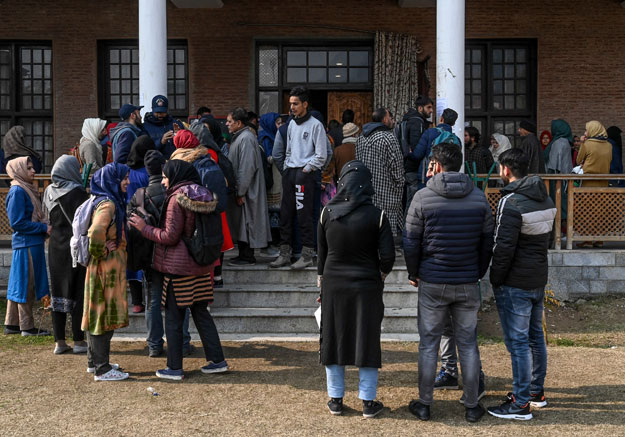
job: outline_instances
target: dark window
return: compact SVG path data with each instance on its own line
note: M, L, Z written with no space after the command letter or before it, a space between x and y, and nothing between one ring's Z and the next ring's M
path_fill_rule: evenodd
M99 85L99 100L100 116L104 119L118 121L118 110L124 104L129 102L139 106L139 51L137 41L100 41L98 49L99 62L100 64L98 81ZM169 41L167 53L167 96L169 103L169 114L178 117L188 117L188 90L187 45L185 41ZM151 100L144 105L150 110Z
M260 115L269 112L288 112L286 105L288 91L295 85L304 85L312 90L340 90L369 91L373 88L373 52L371 47L362 45L362 42L346 43L342 42L340 45L326 44L287 43L273 42L258 44L256 50L256 88L257 103L256 110Z
M0 142L11 126L22 125L25 129L25 142L41 155L45 172L49 172L54 162L54 151L52 122L53 118L52 87L52 52L51 43L19 42L6 42L0 41Z
M536 40L496 40L492 41L470 40L466 42L465 59L465 119L468 124L476 127L482 133L483 145L489 145L491 133L500 133L508 136L514 146L519 144L518 126L521 120L526 119L536 122L536 86L537 80L536 57Z

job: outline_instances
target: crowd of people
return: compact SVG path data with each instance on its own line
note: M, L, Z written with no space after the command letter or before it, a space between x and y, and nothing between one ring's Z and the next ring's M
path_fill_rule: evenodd
M326 369L330 413L340 415L343 410L345 365L357 365L360 373L359 393L365 417L374 417L384 409L376 399L385 277L391 273L398 252L405 258L409 282L419 289L419 398L408 404L412 414L429 421L434 389L458 388L458 360L462 367L466 420L476 422L487 412L478 401L485 395L484 374L477 344L477 313L480 303L479 281L489 269L505 341L512 358L513 390L504 403L487 411L498 418L531 420L531 408L545 407L544 384L547 360L542 328L542 307L547 274L547 260L556 210L538 173L622 173L620 129L589 121L584 135L575 138L567 121L557 120L537 138L535 125L525 120L519 123L520 144L501 133L493 133L487 146L476 127L466 126L463 142L452 132L459 115L449 107L432 126L433 100L418 95L414 107L396 124L389 110L377 107L363 126L356 125L354 112L346 108L340 122L332 120L326 125L322 114L310 107L308 90L295 86L289 96L290 114L267 113L259 116L238 106L227 114L226 132L205 106L189 124L169 115L167 96L154 96L151 109L143 118L140 105L124 104L119 111L120 122L111 124L96 118L84 119L79 145L54 163L50 183L41 199L34 178L41 169L41 157L25 143L23 126L15 126L5 135L3 164L12 181L5 205L14 236L4 334L50 335L34 325L33 302L50 296L56 353L87 353L87 370L98 381L121 381L130 375L108 359L114 331L129 325L129 289L133 313L146 313L148 356L161 357L167 339L167 366L155 372L159 378L183 380L183 357L193 352L188 329L190 315L198 329L207 363L200 371L211 374L229 370L217 329L208 309L215 289L223 286L224 253L237 246L238 254L228 263L235 267L255 265L258 252L273 259L268 267L301 270L317 264L321 311L320 360ZM503 189L495 218L481 189L461 169L465 163L469 172L499 175ZM73 347L69 346L64 335L68 312L71 316ZM584 182L596 187L608 181ZM436 371L439 351L443 365ZM44 247L48 240L48 262Z

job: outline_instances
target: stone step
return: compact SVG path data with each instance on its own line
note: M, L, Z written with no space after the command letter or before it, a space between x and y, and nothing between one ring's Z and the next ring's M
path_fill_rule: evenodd
M234 308L249 307L258 308L269 307L278 308L309 307L313 308L317 306L316 300L319 295L319 290L316 286L297 284L232 284L220 289L215 289L213 308ZM416 308L418 301L417 289L410 285L386 284L383 294L384 305L388 307L409 308Z
M316 267L311 267L301 270L294 270L288 267L274 269L265 264L257 264L253 266L237 267L225 266L223 272L224 283L229 284L292 284L315 285L317 278L317 271ZM408 284L408 274L405 266L396 266L391 272L386 279L385 284Z
M220 333L229 334L258 334L262 333L285 334L315 334L319 332L314 315L315 308L306 308L211 308L211 314ZM386 334L413 334L417 332L417 308L385 308L385 315L382 325L382 332ZM124 334L141 334L146 332L145 318L143 314L131 314L129 318L129 326L118 331ZM190 332L196 333L197 331L191 319Z

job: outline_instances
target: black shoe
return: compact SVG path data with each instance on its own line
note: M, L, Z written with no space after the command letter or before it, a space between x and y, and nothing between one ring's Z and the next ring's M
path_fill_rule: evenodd
M465 415L465 419L469 422L474 423L479 421L485 413L486 411L484 407L480 404L478 403L475 407L471 408L466 408Z
M363 418L372 418L376 416L382 412L384 406L381 402L373 400L367 401L363 400Z
M544 391L539 392L541 393L534 394L530 394L530 406L534 408L540 408L544 407L548 404L544 395Z
M228 265L233 266L252 266L256 264L256 259L254 258L246 259L239 257L234 257L228 264Z
M332 415L341 415L343 411L343 399L341 398L332 398L328 401L327 405L329 410Z
M410 412L421 420L426 421L430 419L430 406L422 403L416 400L412 400L409 404L408 408L409 408Z
M183 349L183 357L189 356L193 354L196 350L196 348L191 344L189 344L189 347Z
M223 288L224 283L222 278L218 280L214 280L213 284L213 288Z
M513 402L514 398L512 396L512 401L506 401L499 406L493 407L488 407L488 413L496 417L505 419L524 420L529 420L533 418L532 414L530 410L530 402L526 403L524 406L520 407Z
M159 356L163 355L163 349L149 349L149 357L152 358L161 357Z
M458 382L458 378L453 376L446 371L442 367L435 380L434 385L434 390L440 390L444 389L449 390L455 390L459 389Z
M5 335L20 334L21 331L20 330L19 326L15 325L5 325L4 329L4 333Z

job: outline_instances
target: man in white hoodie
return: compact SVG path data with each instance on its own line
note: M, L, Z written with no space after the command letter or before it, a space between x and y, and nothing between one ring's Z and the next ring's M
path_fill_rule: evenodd
M313 199L317 174L323 167L327 158L327 141L325 129L322 123L312 116L309 110L309 98L308 91L302 87L296 87L291 90L289 102L294 117L288 125L287 137L282 184L282 198L280 215L281 227L280 256L269 265L273 267L281 267L290 264L293 224L295 215L300 228L303 247L301 258L290 267L297 269L302 269L312 265L312 261L315 251L314 244Z

